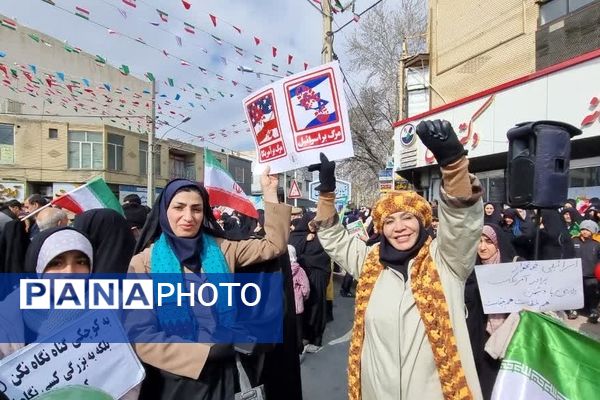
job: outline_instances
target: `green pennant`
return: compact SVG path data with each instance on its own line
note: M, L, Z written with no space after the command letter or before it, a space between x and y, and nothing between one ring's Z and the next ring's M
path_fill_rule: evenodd
M155 82L155 78L153 74L151 72L147 72L145 75L151 82Z
M202 88L206 91L207 94L209 94L209 90L205 87Z
M11 70L11 74L14 78L18 78L18 71L16 69L12 69L11 67L10 72Z
M29 36L29 37L36 42L40 43L40 37L33 33L31 33L27 35Z
M102 64L106 64L106 59L103 57L99 55L96 55L95 60L97 63Z
M171 78L169 78L167 79L169 86L174 87L174 80Z
M120 69L119 67L120 72L124 75L129 75L130 71L129 67L126 65L122 65Z

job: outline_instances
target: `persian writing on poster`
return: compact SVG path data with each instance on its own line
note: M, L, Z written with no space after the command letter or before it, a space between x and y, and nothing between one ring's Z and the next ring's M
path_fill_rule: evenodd
M43 394L62 387L74 385L85 385L103 390L114 398L120 398L143 380L145 374L142 366L123 332L123 338L119 343L107 342L106 332L110 330L110 337L114 338L114 327L121 323L114 313L105 311L89 312L54 334L52 338L42 343L33 343L8 356L0 361L0 391L10 399L33 399Z
M257 161L261 166L270 165L273 174L320 162L319 153L323 152L332 160L348 158L354 156L346 101L343 95L343 78L337 62L332 62L282 79L255 92L243 100L243 105L253 136L257 152Z
M550 260L528 261L488 265L477 265L475 270L485 314L515 312L525 309L541 311L557 311L583 308L583 287L581 259L566 259L564 260Z

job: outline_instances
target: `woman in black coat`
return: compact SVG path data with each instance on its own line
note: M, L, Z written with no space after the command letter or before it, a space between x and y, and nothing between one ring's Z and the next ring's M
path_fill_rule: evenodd
M294 229L290 235L289 242L296 250L299 264L304 268L309 279L310 285L310 293L308 301L305 304L305 318L304 335L308 343L318 347L322 347L322 337L327 321L327 304L326 291L329 281L331 273L331 259L324 250L317 237L313 229L310 228L309 223L315 216L311 213L307 213L299 220L294 222Z
M503 320L503 315L493 314L488 315L484 313L475 272L473 271L465 283L465 305L467 309L467 326L476 367L484 399L490 399L493 388L500 366L500 361L494 359L484 351L486 342L492 333ZM509 237L499 225L485 224L482 232L476 261L476 265L505 263L515 261L516 254Z

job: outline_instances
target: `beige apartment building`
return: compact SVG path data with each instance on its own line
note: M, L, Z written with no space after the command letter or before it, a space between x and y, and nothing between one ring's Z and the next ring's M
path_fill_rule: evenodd
M477 174L485 187L485 200L499 202L505 201L505 184L504 172L507 162L508 141L505 133L517 123L539 120L554 120L566 122L581 129L583 133L572 140L569 197L600 197L600 121L593 118L598 108L595 101L600 95L600 0L501 0L495 1L473 0L429 0L428 53L407 56L400 64L402 98L401 109L403 119L394 124L394 162L396 171L415 184L417 188L430 199L437 197L440 183L439 169L419 141L414 140L414 127L423 119L447 119L452 123L469 153L470 169Z
M87 54L79 49L39 32L17 24L14 30L2 27L0 31L0 41L5 56L0 59L0 180L0 202L13 198L21 200L33 193L54 196L72 189L93 177L102 176L116 195L122 199L126 194L137 193L145 200L147 180L148 142L153 104L151 82L130 75L125 69L112 66L99 55ZM185 178L199 181L203 180L203 147L168 139L162 140L156 139L154 146L154 166L155 186L160 190L171 178ZM240 186L249 194L251 183L251 161L223 152L215 152L215 156L228 168Z

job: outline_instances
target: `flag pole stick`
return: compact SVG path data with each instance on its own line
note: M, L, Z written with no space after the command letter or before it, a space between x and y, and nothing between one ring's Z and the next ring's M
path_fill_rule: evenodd
M31 213L26 216L23 217L19 220L23 221L35 215L40 212L40 211L53 205L53 203L55 199L54 199L47 204L37 209ZM102 176L102 174L97 174L97 175L88 180L85 184L77 187L59 197L59 198L70 194L86 186L91 181L97 178Z

